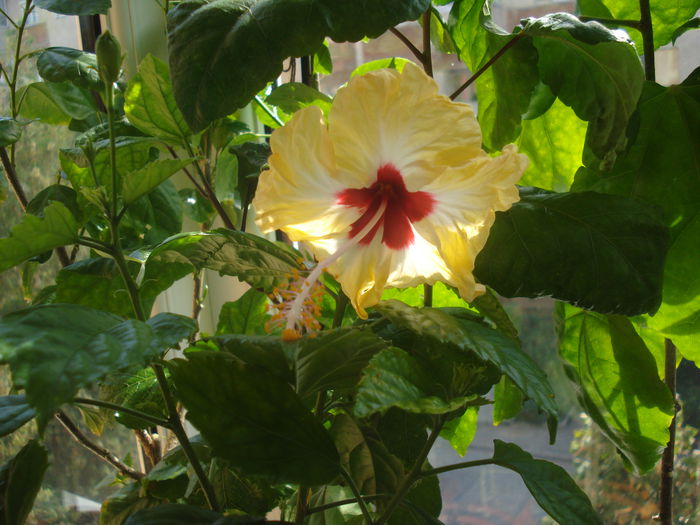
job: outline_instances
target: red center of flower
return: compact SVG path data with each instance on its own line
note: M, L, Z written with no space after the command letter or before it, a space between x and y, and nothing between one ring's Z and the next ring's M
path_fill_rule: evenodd
M371 186L359 189L349 188L337 193L337 202L343 205L359 208L363 213L351 226L349 237L353 238L371 221L385 201L386 207L382 216L375 226L360 240L360 244L369 244L376 234L381 226L383 226L382 242L389 248L398 249L406 248L414 242L412 223L419 221L427 216L432 212L435 200L430 193L421 191L409 192L406 187L401 173L391 164L385 164L377 170L377 180Z

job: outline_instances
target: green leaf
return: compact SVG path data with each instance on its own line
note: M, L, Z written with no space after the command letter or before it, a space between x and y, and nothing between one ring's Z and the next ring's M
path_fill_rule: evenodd
M260 368L244 364L227 353L202 351L190 354L187 361L178 359L167 362L181 401L188 410L187 417L211 445L215 455L226 459L246 473L267 476L276 482L291 482L312 485L328 483L338 475L339 463L338 453L327 432L286 383ZM219 415L215 418L211 418L212 410Z
M176 348L180 342L192 336L198 329L196 321L189 317L168 312L162 312L147 320L146 323L153 331L155 337L152 346L153 352L158 353L171 348Z
M579 387L579 397L584 407L608 438L612 440L627 460L639 471L644 472L654 467L668 439L668 428L674 411L672 398L664 383L659 379L656 362L628 319L620 316L604 316L567 306L564 331L560 350L562 355L571 366L569 374Z
M516 445L498 440L494 440L494 452L493 459L496 464L514 471L520 475L528 489L541 507L553 518L559 523L570 525L603 525L603 521L593 508L589 499L564 469L559 466L547 461L533 458L533 456Z
M219 502L226 509L236 509L236 511L250 514L254 516L264 516L279 504L282 494L282 488L273 486L258 478L243 476L229 465L229 463L219 458L213 458L209 470L209 476L211 480Z
M125 174L122 180L122 196L125 204L129 204L146 194L152 191L163 182L180 170L192 163L195 159L189 158L182 159L173 159L155 160L150 162L140 169Z
M19 114L26 119L37 119L47 124L68 126L72 119L82 120L94 115L97 111L94 101L88 92L68 82L55 83L51 82L36 82L18 89L18 96L22 103Z
M580 119L589 122L586 141L591 150L604 164L609 162L624 145L625 140L624 133L628 120L635 108L644 82L644 74L634 47L618 32L614 32L595 22L582 23L575 16L565 13L557 13L525 21L522 31L531 37L538 53L538 66L541 79L562 102L573 109Z
M123 525L264 525L266 522L264 518L245 516L230 516L226 517L219 513L193 506L181 504L167 504L141 510L132 515L125 521Z
M220 229L205 233L188 233L179 235L169 239L155 248L147 259L142 289L146 295L154 297L162 291L170 287L172 283L190 273L206 268L217 271L222 275L235 276L256 288L270 291L275 287L285 287L298 265L296 257L291 250L254 235Z
M340 457L340 464L351 477L362 494L376 494L374 467L371 452L362 432L352 417L346 414L340 413L333 420L330 433Z
M46 187L37 193L27 205L26 212L43 218L45 209L51 202L58 201L65 205L76 219L80 219L82 214L77 201L77 195L75 191L68 186L59 184L54 184Z
M350 78L368 73L368 72L386 68L394 69L400 72L402 71L406 63L410 62L409 60L399 57L391 57L389 58L379 59L362 64L352 71Z
M167 64L149 53L139 64L138 72L130 82L125 95L124 110L127 117L132 124L145 133L169 142L184 144L192 133L176 104L172 89L170 74Z
M29 421L35 417L35 410L29 406L24 395L10 395L0 397L0 438L12 433Z
M503 373L509 376L521 390L549 415L550 423L556 420L558 414L553 392L545 374L528 355L522 351L514 340L498 331L491 328L472 318L450 315L444 311L429 308L419 309L409 307L397 301L387 301L379 304L376 309L394 323L402 326L417 334L441 344L452 344L464 352L472 352L482 359L494 364ZM550 439L554 439L555 430L550 426Z
M700 6L699 0L676 0L671 3L661 0L649 0L653 28L654 44L655 50L670 42L673 38L675 29L695 15ZM635 0L584 0L579 2L581 15L592 16L604 16L599 14L603 10L608 13L603 17L609 18L633 20L640 20L639 2ZM626 27L622 27L632 35L640 54L644 53L641 34L637 31Z
M695 17L680 26L674 30L671 36L671 40L674 45L676 41L680 36L686 32L691 30L700 28L700 17Z
M430 38L432 45L436 47L440 52L447 54L452 54L457 53L456 47L451 35L450 34L446 23L443 19L439 11L433 6L431 7L430 30ZM423 22L423 19L419 19L422 26Z
M388 522L391 525L444 525L438 518L442 509L442 498L440 488L439 480L437 476L434 476L420 479L411 489L407 494L400 505L392 515Z
M115 315L83 306L62 304L37 306L9 314L0 319L0 359L11 365L14 384L25 389L28 402L36 409L41 428L60 405L71 400L79 389L89 385L111 372L138 364L144 364L152 354L151 348L153 332L149 326L136 320L123 320Z
M646 84L635 118L629 128L630 144L626 152L618 160L610 172L600 172L583 168L579 170L573 188L625 195L655 204L663 209L665 222L670 227L671 241L664 272L662 308L649 320L651 327L675 339L686 339L690 359L700 360L700 353L691 338L700 331L700 281L697 270L697 248L700 244L700 156L697 145L700 141L700 67L681 84L666 88L650 82Z
M112 402L128 408L132 408L153 416L167 419L168 415L158 381L152 368L148 367L135 372L129 371L111 374L102 388L103 392L101 396L104 400ZM140 429L152 427L152 423L119 411L114 417L121 424L132 429Z
M259 1L247 0L187 0L169 11L168 18L170 60L176 99L186 119L194 131L199 131L216 119L227 115L244 106L261 90L281 73L283 60L290 56L306 56L316 52L327 35L336 41L356 41L366 36L376 37L402 21L417 19L429 6L428 0L389 0L379 3L369 0L356 1L351 4L345 2L306 0ZM265 46L256 46L254 42L266 42Z
M223 350L233 355L248 365L254 365L265 369L285 382L293 385L296 379L292 368L297 347L286 343L278 336L252 336L237 334L222 334L210 340ZM193 351L199 349L195 347Z
M216 211L208 199L203 196L196 190L192 188L184 188L177 191L181 198L185 214L194 221L201 224L210 224L215 217Z
M496 150L515 140L520 132L521 118L529 106L532 95L539 81L537 70L537 53L530 39L522 39L511 48L477 79L476 86L479 111L478 116L483 135L482 140L487 150ZM450 14L448 27L461 58L472 72L476 72L514 37L495 25L484 11L484 1L458 0L454 4Z
M274 89L270 95L265 100L266 103L277 107L286 113L291 114L301 109L312 105L320 108L327 117L332 99L328 96L311 87L301 83L291 82L282 85Z
M357 384L364 369L375 354L386 348L385 342L370 331L356 328L343 328L324 332L314 338L304 338L300 341L296 361L296 389L299 396L306 397L323 390L346 390L354 388Z
M357 390L353 412L357 417L364 418L376 413L382 413L394 406L413 413L442 414L458 409L477 396L459 397L448 400L438 397L439 391L435 388L430 376L421 366L420 362L401 349L393 347L382 350L371 359L364 371Z
M6 270L30 258L41 254L54 248L75 243L78 239L78 224L72 214L61 202L55 201L48 205L44 210L43 219L30 214L25 214L21 222L12 228L10 236L0 239L0 271Z
M0 147L6 147L16 142L21 138L22 132L22 128L16 120L8 117L0 117Z
M100 525L123 525L126 519L134 513L142 509L158 505L160 501L149 496L145 492L140 482L135 482L123 486L118 492L114 494L103 502L100 513Z
M41 77L46 81L55 83L70 82L81 88L87 88L98 91L104 88L97 69L97 62L95 54L76 49L65 47L49 47L38 56L37 63L37 69Z
M128 208L123 220L123 230L131 229L135 245L139 247L144 243L148 245L156 245L162 242L167 238L178 233L182 230L182 203L174 184L171 180L165 180L146 195L133 202Z
M546 113L533 120L524 120L520 137L517 142L520 152L526 154L530 161L528 168L519 183L526 186L533 186L560 192L568 190L581 163L586 130L586 124L578 118L572 110L557 99Z
M503 421L516 416L521 410L523 406L524 397L521 391L509 377L503 376L496 386L494 390L493 425L497 426Z
M506 297L533 297L549 295L598 312L635 315L656 310L660 304L663 266L668 242L668 233L656 208L628 198L589 192L557 194L535 189L524 189L520 200L508 211L498 213L486 244L476 259L474 273L478 279Z
M313 65L313 69L314 73L330 75L333 71L333 65L329 47L327 43L323 42L319 47L314 54Z
M464 456L469 446L472 442L475 436L477 428L479 407L473 406L467 408L461 416L447 421L440 432L440 436L448 441L453 448L460 456ZM503 375L502 380L508 377Z
M31 440L11 459L0 468L0 516L3 525L23 525L32 508L34 501L41 485L44 474L48 466L48 455L46 449L35 440Z
M231 333L236 334L261 335L265 334L265 324L269 318L267 311L268 299L265 294L251 288L243 294L240 298L235 301L224 303L220 310L216 333L221 334Z
M74 0L34 0L35 5L52 12L65 15L87 15L106 14L111 7L111 0L82 0L78 1Z

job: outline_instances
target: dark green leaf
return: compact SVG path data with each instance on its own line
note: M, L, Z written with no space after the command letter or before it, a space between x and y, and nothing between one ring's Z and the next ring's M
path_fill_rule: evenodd
M182 504L167 504L138 511L125 521L123 525L265 525L264 518L245 516L232 516L226 517L221 514L209 510Z
M351 416L341 413L336 416L330 429L330 433L340 457L340 464L351 477L362 494L376 494L374 467L371 452L361 430Z
M671 3L664 0L649 0L653 30L653 38L655 50L668 43L672 40L676 28L695 15L700 6L699 0L676 0ZM634 20L640 20L639 2L635 0L581 0L579 4L581 15L608 18ZM625 27L621 28L628 31L636 43L640 54L643 52L642 36L638 31Z
M561 354L571 366L570 375L579 387L580 400L586 410L632 465L639 471L647 471L655 465L668 439L668 427L673 414L673 401L667 388L659 378L656 362L628 319L620 316L604 316L567 306L564 332L561 347Z
M225 303L221 308L217 328L217 334L223 334L228 333L237 334L260 335L265 334L265 324L269 318L267 311L268 300L265 294L251 288L243 294L240 298L235 301Z
M87 386L111 372L138 364L144 364L152 354L151 348L153 333L149 325L133 320L125 321L115 315L83 306L62 304L37 306L9 314L0 319L0 359L11 365L14 384L26 390L27 400L37 411L41 427L63 403L70 401L80 388Z
M144 491L140 482L135 482L124 486L116 493L102 503L100 514L100 525L123 525L126 519L134 513L142 509L154 506L160 504L159 500L149 497Z
M130 371L110 374L106 383L102 385L102 398L107 401L140 411L153 416L168 419L167 409L164 404L163 395L153 369L149 367L136 372ZM129 428L136 429L148 428L152 426L152 422L148 422L123 412L115 413L116 420L121 424Z
M353 411L356 416L362 418L378 412L382 413L394 406L414 413L443 414L458 409L477 396L459 397L447 400L437 396L441 393L435 387L431 377L421 366L420 362L399 348L386 348L375 355L364 370L358 388Z
M279 336L254 336L235 334L224 334L216 337L211 340L223 350L235 356L246 364L258 366L265 369L287 383L294 384L295 378L292 368L297 347L284 342Z
M685 23L674 30L671 36L671 40L674 45L676 40L683 34L687 31L700 28L700 17L695 17Z
M88 91L77 87L69 82L54 83L50 82L37 82L18 89L18 95L22 101L20 112L21 116L28 119L37 119L47 124L58 125L68 125L72 119L82 120L94 115L96 111L95 103Z
M82 260L61 269L56 278L55 298L53 302L75 304L92 307L122 316L134 316L133 307L119 270L113 259L109 258L91 258ZM130 262L129 268L133 278L138 274L138 263Z
M396 301L382 302L375 308L394 323L402 326L417 334L442 344L453 344L462 351L475 353L478 357L495 365L503 373L509 376L528 397L547 413L551 421L556 420L558 414L553 392L545 374L519 347L514 340L498 331L491 328L472 318L450 315L444 311L426 308L422 309L411 308ZM550 438L554 439L555 430L550 427Z
M24 395L10 395L0 397L0 438L10 434L32 419L35 415L34 409L29 406Z
M12 228L10 237L0 239L0 271L6 270L30 258L41 254L54 248L75 243L78 238L78 224L69 210L60 201L54 201L44 209L43 218L29 214L25 214L21 222Z
M138 72L130 82L125 97L124 110L128 119L132 124L145 133L164 140L178 144L185 142L191 133L189 128L176 104L172 91L170 75L167 64L152 55L148 54L139 65Z
M519 336L518 331L508 313L505 309L497 295L491 289L487 288L486 292L482 295L478 296L471 304L477 309L478 313L490 320L502 333L508 336L519 344Z
M545 460L537 459L514 444L495 440L493 461L498 465L513 470L519 474L530 492L544 510L559 523L569 525L603 525L603 521L593 508L589 499L576 483L563 468Z
M538 66L541 79L562 102L571 107L579 118L589 122L586 140L593 153L606 165L624 145L624 133L628 120L635 108L644 82L644 74L634 47L618 32L614 32L595 22L584 23L568 13L558 13L525 21L523 32L531 37L538 53Z
M76 49L64 47L50 47L41 53L37 60L37 69L40 75L44 80L55 83L66 82L71 82L78 87L89 88L97 91L101 90L103 85L100 79L97 69L97 62L95 54Z
M188 411L186 416L211 445L215 455L226 459L246 473L267 476L278 482L292 482L310 485L328 483L338 475L339 463L338 453L327 432L287 384L260 368L244 364L225 352L198 352L189 354L188 361L178 359L167 362L181 400ZM212 410L219 415L215 418L211 417Z
M147 259L143 287L145 294L153 297L169 287L172 283L190 273L206 268L217 271L221 274L235 276L255 287L270 291L275 287L285 287L298 265L296 257L292 251L257 236L244 233L225 230L216 230L208 233L191 233L178 235L156 247Z
M509 377L503 376L496 386L494 390L493 424L497 425L506 420L516 416L522 410L524 398L522 392Z
M162 312L147 320L146 323L152 329L154 334L153 351L156 353L162 352L170 348L176 348L180 342L192 336L197 330L197 322L189 317L168 312Z
M468 448L475 436L477 428L479 407L468 407L462 415L445 423L439 435L448 441L453 448L460 456L464 456ZM507 376L503 376L502 380L507 378Z
M337 41L357 41L365 36L376 37L402 21L415 19L430 6L428 0L389 0L379 3L369 0L363 0L350 3L327 0L268 1L238 0L189 0L178 5L168 14L170 61L175 90L175 98L194 131L198 131L217 118L223 117L246 105L256 94L281 73L283 60L290 56L303 56L313 54L321 45L326 35ZM258 46L256 42L266 42L265 46Z
M660 303L663 266L668 242L668 233L656 208L627 198L589 192L556 194L535 189L526 189L521 194L521 200L506 212L499 212L484 249L477 255L474 273L478 279L506 297L533 297L548 295L600 312L633 315L656 310Z
M263 480L252 477L244 477L234 469L225 461L219 458L213 458L210 465L209 476L211 480L219 502L226 509L233 509L256 516L264 516L278 504L281 494L280 488L271 486Z
M418 457L426 445L428 436L426 430L431 421L431 417L420 414L415 414L393 407L379 417L372 418L372 422L376 422L376 432L384 446L395 456L400 459L404 466L408 469L415 465Z
M44 474L48 466L48 455L46 449L35 440L31 440L11 459L0 468L0 520L3 525L23 525L32 508L36 496L39 491Z
M520 132L521 117L529 106L532 95L539 80L536 67L537 53L530 39L523 39L506 52L495 64L485 71L477 80L476 87L479 109L479 118L485 147L490 150L500 149L504 145L515 140ZM476 72L514 37L495 25L483 11L485 1L456 0L450 13L448 28L458 50L461 58L472 72Z
M700 275L697 271L697 248L700 244L700 152L697 146L700 142L700 68L694 71L681 85L666 88L653 83L646 84L636 115L629 127L630 146L608 173L582 168L577 175L573 189L591 189L595 191L625 195L655 204L663 209L666 223L670 227L671 243L664 272L663 291L664 303L658 313L650 319L651 326L676 340L687 349L689 359L700 360L700 354L693 339L700 330Z
M35 0L34 3L37 6L55 13L66 15L87 15L106 14L111 7L111 0Z
M81 216L81 211L78 204L76 191L68 186L58 184L54 184L46 187L37 193L27 205L26 212L39 217L43 217L45 208L53 201L58 201L65 205L71 212L73 216L78 220Z
M586 124L578 118L572 110L557 99L544 114L533 120L524 120L520 137L517 142L519 150L528 156L530 162L528 168L520 181L522 185L539 187L544 189L562 192L568 190L581 163L586 130Z
M122 180L122 198L127 205L150 192L181 169L192 163L194 159L188 158L183 159L173 159L155 160L150 162L140 169L125 174Z
M359 380L363 370L374 355L386 347L385 342L370 331L354 328L343 328L335 330L323 332L317 338L305 338L300 341L296 361L296 390L302 398L323 390L345 390L354 388Z
M201 224L210 224L215 216L216 211L208 200L196 190L192 188L184 188L177 191L182 200L184 213L194 221Z
M146 195L133 202L129 207L124 217L124 226L132 230L139 246L143 243L151 245L155 245L163 241L167 238L180 232L182 228L182 203L173 182L169 180L165 180ZM141 240L141 235L146 232Z
M0 147L6 147L16 142L21 138L22 132L22 128L16 120L8 117L0 117Z
M442 509L442 499L438 476L432 476L418 481L407 494L402 503L392 515L388 522L391 525L442 525L442 522L437 519Z
M293 113L305 107L312 105L319 107L327 116L332 100L330 97L313 88L300 83L291 82L282 85L272 91L272 93L265 99L265 103L278 107L283 111L287 113Z

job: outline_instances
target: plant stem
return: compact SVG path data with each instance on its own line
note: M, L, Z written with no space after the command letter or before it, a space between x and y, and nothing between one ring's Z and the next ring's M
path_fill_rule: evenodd
M594 21L605 25L609 25L627 27L639 29L640 25L640 20L624 19L614 19L584 16L580 16L579 19L584 22Z
M350 504L358 503L358 498L349 498L342 500L332 502L307 509L307 515L325 511L333 508ZM365 501L371 501L373 500L386 498L389 496L385 494L379 494L375 495L371 495L361 497Z
M15 50L14 61L11 82L9 83L11 104L11 115L14 120L19 113L20 105L17 101L17 93L16 91L19 71L19 67L22 61L21 54L22 39L29 15L33 9L32 0L25 0L25 4L23 14L20 22L17 28L18 32ZM13 143L10 148L10 154L11 164L15 166L15 148Z
M357 502L360 507L362 514L365 520L365 525L373 525L373 521L366 503L363 499L360 491L349 473L341 466L341 474L350 488L355 497Z
M169 421L158 417L147 414L138 410L133 409L116 404L100 400L78 397L73 399L74 403L85 405L90 405L108 409L118 412L131 415L140 419L158 426L169 428Z
M18 25L16 23L7 13L4 9L0 8L0 14L16 29L18 29Z
M490 59L459 88L449 97L452 101L456 98L473 83L504 54L512 47L520 41L525 35L524 33L519 33L510 40Z
M422 52L402 33L397 29L397 28L393 27L388 30L392 33L404 43L419 61L423 64L425 59Z
M15 194L18 201L23 210L25 210L28 204L28 200L24 191L18 179L12 163L8 155L5 147L0 147L0 159L2 163L6 177Z
M276 115L272 111L269 107L260 97L261 96L256 95L254 100L263 111L273 120L277 123L280 127L284 125L284 122Z
M424 291L424 306L427 307L432 307L433 301L433 289L432 285L426 284L423 285Z
M422 25L423 49L422 56L423 54L423 59L422 63L426 74L432 78L433 76L432 58L431 49L431 43L430 36L431 26L432 4L422 16Z
M453 464L424 471L420 473L420 477L427 477L432 476L451 471L460 469L486 465L493 464L494 462L492 458L487 459L470 461Z
M659 497L659 514L653 518L663 525L671 525L673 522L673 482L674 460L676 428L676 416L678 409L676 402L676 347L670 339L665 338L665 376L664 380L674 399L674 415L669 427L669 441L663 452L661 463L661 475Z
M638 28L642 35L643 44L644 62L646 80L655 81L655 67L654 44L653 26L652 22L650 4L650 0L639 0L640 12L640 19Z
M129 477L135 480L139 480L143 478L144 474L136 471L125 464L116 456L106 449L94 443L88 438L83 433L63 411L59 410L54 416L79 443L106 462L113 466L124 475Z
M386 508L380 517L375 523L375 525L384 525L391 516L415 482L421 475L421 469L434 443L438 437L443 425L442 418L438 417L436 420L435 425L422 449L418 455L412 468L406 475L401 482L394 495L387 505Z

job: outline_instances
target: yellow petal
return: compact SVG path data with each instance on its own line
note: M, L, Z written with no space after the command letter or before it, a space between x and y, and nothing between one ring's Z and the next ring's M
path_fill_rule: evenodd
M333 150L320 108L311 105L297 112L285 126L276 130L271 137L272 154L269 160L269 169L261 173L257 190L253 203L257 213L256 222L263 233L282 228L294 240L302 240L326 236L333 233L347 230L349 226L358 217L358 212L336 204L336 193L348 187L348 182L338 178Z
M329 115L329 133L334 146L338 172L349 180L355 180L357 188L368 186L376 179L377 168L385 164L393 164L402 174L409 191L416 191L436 177L447 167L462 165L481 153L481 133L472 109L468 105L454 102L439 94L437 84L418 67L410 63L400 72L388 69L374 71L352 79L345 88L338 91Z

